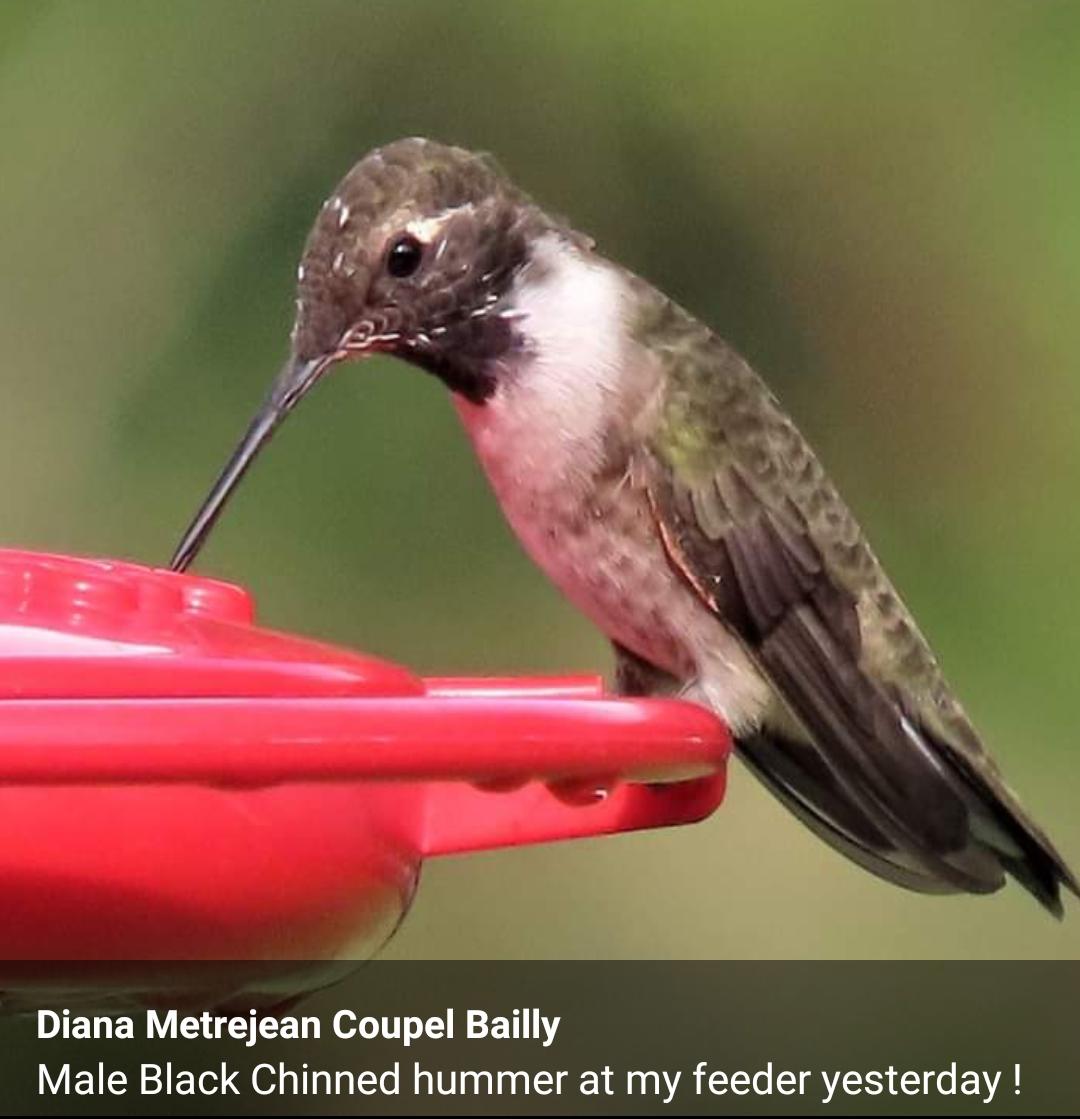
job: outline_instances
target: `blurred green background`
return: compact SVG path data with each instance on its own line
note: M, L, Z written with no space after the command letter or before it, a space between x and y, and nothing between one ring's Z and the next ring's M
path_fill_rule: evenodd
M1080 771L1074 715L1080 645L1078 481L1080 477L1080 5L1074 3L606 2L27 4L0 5L0 328L8 403L0 412L0 517L3 544L163 561L285 355L298 250L320 203L351 163L372 146L411 133L491 150L529 191L716 326L769 378L835 474L1015 786L1074 863L1080 862ZM332 378L285 428L243 489L201 560L201 570L251 586L266 623L361 647L430 672L609 671L608 647L524 558L501 519L439 384L382 359ZM874 881L819 844L736 767L725 808L697 828L433 863L390 957L1076 957L1080 912L1058 926L1016 887L988 899L922 898Z

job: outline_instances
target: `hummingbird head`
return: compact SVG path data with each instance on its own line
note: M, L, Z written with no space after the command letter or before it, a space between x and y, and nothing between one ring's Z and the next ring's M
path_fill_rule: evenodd
M308 237L298 271L298 294L290 355L263 404L182 539L170 565L184 571L200 549L234 488L282 420L326 373L341 362L381 353L397 356L438 376L457 394L477 405L491 397L509 354L524 343L508 296L538 237L561 227L515 188L490 157L418 138L398 141L369 153L348 172L321 210Z

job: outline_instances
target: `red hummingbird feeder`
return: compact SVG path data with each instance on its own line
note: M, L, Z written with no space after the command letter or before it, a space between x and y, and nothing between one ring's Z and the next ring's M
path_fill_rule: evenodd
M700 707L672 700L611 698L597 678L479 679L424 678L379 659L254 626L252 598L238 586L115 561L0 550L0 957L9 960L324 960L367 957L382 944L408 911L423 858L698 821L722 801L729 741L724 725Z

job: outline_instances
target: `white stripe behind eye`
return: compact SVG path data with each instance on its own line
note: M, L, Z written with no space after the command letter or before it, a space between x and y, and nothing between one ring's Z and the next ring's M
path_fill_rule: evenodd
M460 206L444 210L437 214L421 218L415 218L405 224L404 230L425 244L433 243L451 218L460 213L473 211L475 207L471 202Z

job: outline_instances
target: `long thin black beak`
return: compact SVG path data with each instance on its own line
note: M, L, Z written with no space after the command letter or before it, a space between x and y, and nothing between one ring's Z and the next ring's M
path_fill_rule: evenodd
M225 506L229 497L280 423L318 381L326 370L342 355L330 354L306 361L291 357L279 375L265 401L234 452L215 482L206 499L184 534L170 562L171 569L180 572L185 571L197 555Z

